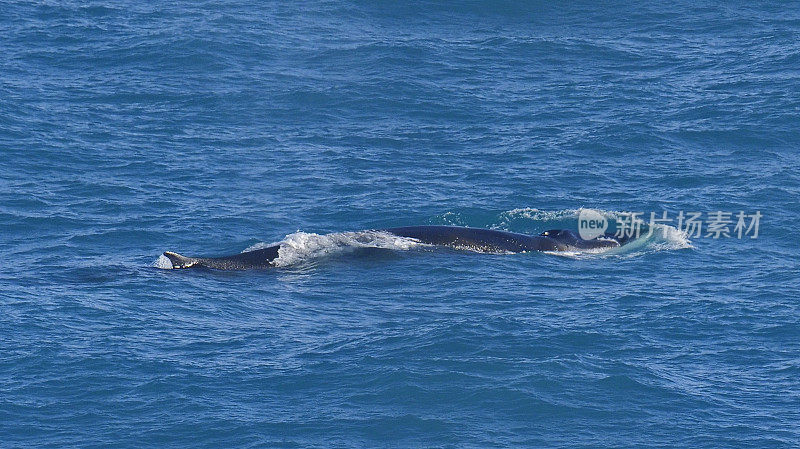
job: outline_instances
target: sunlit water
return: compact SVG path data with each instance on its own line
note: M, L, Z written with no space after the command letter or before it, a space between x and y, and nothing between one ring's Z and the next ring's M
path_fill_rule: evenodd
M800 11L792 4L686 2L666 5L496 2L445 3L346 2L186 3L5 3L0 6L0 419L0 446L199 447L795 447L800 439L800 308L798 304L800 195ZM528 233L576 225L580 207L607 213L717 211L763 213L758 238L688 238L669 225L621 249L594 253L491 254L435 248L367 230L418 224L466 225ZM167 249L194 256L231 254L283 241L277 269L245 272L157 269L159 255Z

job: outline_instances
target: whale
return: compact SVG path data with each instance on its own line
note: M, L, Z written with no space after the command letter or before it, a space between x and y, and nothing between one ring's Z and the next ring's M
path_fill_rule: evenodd
M520 253L537 251L550 252L600 249L619 247L629 242L630 238L607 233L590 240L584 239L571 230L561 229L548 230L536 235L530 235L491 229L454 226L423 225L399 227L372 230L412 239L422 244L492 253ZM221 257L188 257L169 250L163 253L174 269L201 268L228 270L267 269L275 266L274 260L278 258L281 244L269 247Z

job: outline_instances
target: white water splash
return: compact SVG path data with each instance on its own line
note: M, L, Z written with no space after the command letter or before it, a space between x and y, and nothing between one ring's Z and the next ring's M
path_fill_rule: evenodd
M173 265L171 261L165 256L162 254L153 262L152 266L156 268L163 269L173 269Z
M280 244L278 256L273 262L275 266L280 267L292 266L323 257L344 253L360 248L377 248L393 250L407 250L424 245L415 239L397 236L388 232L374 231L342 232L323 235L298 231L285 237L282 241L270 244L260 243L247 248L245 252Z
M524 219L534 221L552 221L570 219L577 219L581 209L567 209L556 211L547 211L534 208L517 208L500 213L499 222L504 222L510 219Z

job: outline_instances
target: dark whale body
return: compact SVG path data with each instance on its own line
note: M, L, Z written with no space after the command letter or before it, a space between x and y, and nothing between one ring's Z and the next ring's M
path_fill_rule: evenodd
M532 251L560 251L618 247L627 243L627 239L615 237L609 233L597 239L585 240L570 230L550 230L535 236L489 229L449 226L408 226L378 230L380 232L386 232L402 237L412 238L424 244L499 253L516 253ZM261 269L274 266L273 262L278 256L279 244L267 248L221 257L201 258L187 257L168 251L164 253L175 268L201 267L228 270Z

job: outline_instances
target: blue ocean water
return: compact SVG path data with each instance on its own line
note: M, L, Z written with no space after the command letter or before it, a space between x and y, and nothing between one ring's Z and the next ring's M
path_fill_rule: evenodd
M0 447L87 447L797 447L800 443L800 309L798 302L800 193L800 11L793 2L670 2L664 5L621 2L298 2L40 2L0 2ZM324 234L417 224L469 225L529 233L576 225L580 208L620 212L739 211L763 213L758 238L689 238L672 231L615 254L491 254L364 243L358 234ZM157 269L157 257L166 249L193 255L220 255L279 240L291 244L292 253L274 270L233 272Z

